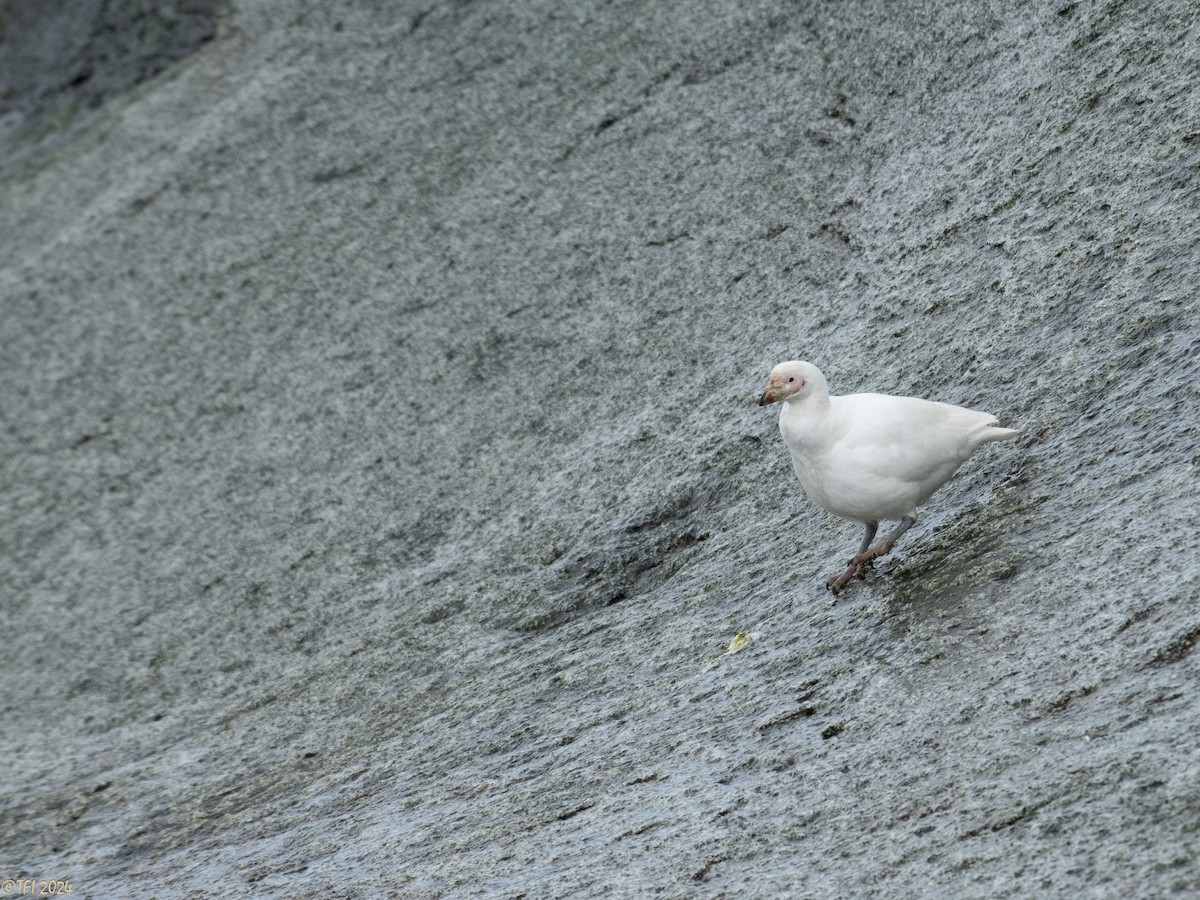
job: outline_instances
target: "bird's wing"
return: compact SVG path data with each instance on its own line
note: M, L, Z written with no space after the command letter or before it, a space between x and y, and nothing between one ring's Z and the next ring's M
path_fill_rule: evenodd
M976 436L995 420L994 416L946 404L914 398L871 394L859 394L836 398L835 410L842 425L836 447L837 453L864 476L923 484L944 481L968 457L978 443Z

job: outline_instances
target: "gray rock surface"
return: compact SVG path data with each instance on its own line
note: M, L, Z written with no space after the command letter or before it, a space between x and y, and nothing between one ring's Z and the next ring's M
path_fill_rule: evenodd
M1039 896L1156 897L1200 886L1198 443L1200 360L1200 20L1194 3L714 3L322 2L237 2L212 41L131 93L114 92L86 128L39 139L37 158L0 170L0 627L0 878L70 878L78 897L564 895ZM805 502L769 412L753 404L773 363L794 356L821 364L834 390L909 393L985 409L1024 430L1018 442L985 448L936 496L895 554L833 604L822 585L856 546L860 531ZM87 53L111 56L115 34L92 34Z
M35 165L97 118L93 112L111 98L119 96L161 72L216 36L221 12L228 9L227 0L0 0L0 144L5 152L0 159L0 179L22 163Z

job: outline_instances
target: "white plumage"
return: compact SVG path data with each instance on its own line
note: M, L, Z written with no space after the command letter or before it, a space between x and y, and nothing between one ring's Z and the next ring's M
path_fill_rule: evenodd
M783 401L778 424L800 482L809 498L832 514L864 523L867 535L846 573L827 582L835 593L856 576L862 577L872 560L891 551L892 545L916 520L916 510L984 443L1014 438L1020 431L997 426L993 415L943 403L914 398L875 394L831 396L823 374L809 362L791 361L774 367L759 405ZM900 528L874 548L869 547L881 519L901 519Z

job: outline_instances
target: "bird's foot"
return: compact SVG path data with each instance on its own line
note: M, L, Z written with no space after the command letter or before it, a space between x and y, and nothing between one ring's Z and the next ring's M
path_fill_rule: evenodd
M840 575L828 579L826 586L835 596L849 584L854 579L865 580L869 572L873 571L873 565L876 558L883 555L890 550L890 545L884 549L884 545L857 554L849 561L847 569Z
M826 586L835 596L856 578L865 579L869 571L873 570L873 564L875 560L890 553L894 546L896 539L916 521L907 516L903 521L901 528L880 543L859 553L849 561L849 567L840 575L828 579Z
M848 565L854 572L853 577L861 580L865 579L868 572L873 571L874 555L868 551L857 555L848 561Z
M826 586L835 596L849 584L854 578L865 579L870 562L862 563L852 560L849 568L839 576L828 578Z
M873 563L877 558L886 554L890 550L889 546L886 550L882 544L858 554L850 560L850 565L868 568L873 568Z

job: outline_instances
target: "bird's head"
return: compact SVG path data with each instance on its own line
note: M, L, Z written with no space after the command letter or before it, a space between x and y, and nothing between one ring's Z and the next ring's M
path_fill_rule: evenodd
M825 380L821 372L812 364L802 361L789 361L777 365L770 373L767 387L759 399L759 405L763 406L778 402L802 398L816 391L825 389Z

